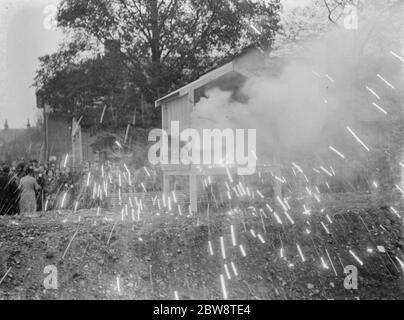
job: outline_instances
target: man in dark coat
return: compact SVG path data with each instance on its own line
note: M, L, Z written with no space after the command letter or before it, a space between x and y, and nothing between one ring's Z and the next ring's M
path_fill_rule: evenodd
M0 176L0 215L14 215L18 213L18 198L19 194L18 189L18 185L15 176L11 176L10 173L9 167L4 167L2 172Z

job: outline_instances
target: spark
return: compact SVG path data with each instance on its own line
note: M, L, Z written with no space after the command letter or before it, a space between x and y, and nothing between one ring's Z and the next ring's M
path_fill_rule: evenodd
M176 196L175 191L172 191L173 200L175 204L177 204L177 200Z
M282 224L282 221L276 212L273 212L273 213L275 217L275 218L279 224Z
M263 199L264 199L264 197L262 193L260 191L256 190L257 194Z
M146 173L149 177L151 176L147 168L145 166L144 169Z
M297 248L300 256L302 260L302 262L305 262L305 258L299 245L300 244L297 244Z
M400 62L404 62L404 58L403 58L394 52L392 51L390 51L391 54L400 60L402 61Z
M324 269L329 269L329 268L325 261L323 257L321 257L321 259L322 265Z
M61 208L65 207L64 206L65 198L66 200L67 190L64 194L63 198L62 199Z
M287 211L284 211L284 212L288 219L291 223L292 224L294 224L294 222L292 218L290 216Z
M239 245L239 248L244 258L245 256L246 258L246 253L243 246L241 245Z
M404 265L403 261L401 261L397 256L395 257L396 259L399 263L402 269L404 270ZM1 284L1 280L0 282Z
M390 208L393 213L399 218L401 218L401 217L398 212L395 208L391 206Z
M226 301L228 297L227 292L225 285L225 282L224 277L221 273L220 275L220 279L223 295L223 296Z
M262 234L259 234L257 235L259 239L261 242L262 243L264 244L265 242L264 238L260 235Z
M300 166L299 167L296 163L292 162L292 165L301 173L303 173L303 171Z
M373 181L372 184L375 188L378 188L378 185L376 181Z
M233 179L231 174L227 166L226 169L226 170L230 183L233 183Z
M212 257L214 254L213 250L212 243L213 242L209 241L208 240L209 252Z
M330 233L328 229L325 224L321 221L321 224L325 230L327 234L331 234Z
M63 260L67 252L70 247L72 242L78 233L78 229L74 234L69 243L68 244L67 248L65 250L63 255L62 256L61 260Z
M179 300L178 292L176 291L174 291L175 300Z
M347 128L347 129L360 144L368 151L370 151L370 150L362 140L354 133L352 129L349 126L345 128Z
M400 187L400 185L399 187L396 183L395 186L404 196L404 192Z
M236 240L235 236L234 227L233 225L230 226L231 234L232 242L233 246L236 246Z
M252 229L250 229L250 232L255 239L256 237L256 235L254 230Z
M331 173L326 169L322 166L320 166L320 169L325 172L325 173L331 177L333 176L332 173Z
M231 277L227 264L224 264L225 271L228 279L231 280Z
M120 285L120 283L119 276L116 277L117 285L117 289L119 294L121 294Z
M115 143L118 147L122 149L123 148L121 144L120 144L118 140L116 140Z
M66 167L69 155L70 154L66 154L65 161L64 160L64 165L62 166Z
M283 258L284 258L284 248L282 248L284 247L280 248L280 257Z
M126 143L128 136L131 124L128 124L127 127L124 140L124 143Z
M328 251L329 250L325 249L326 253L331 264L333 270L336 276L338 276L338 275L332 261Z
M273 212L273 210L267 203L266 206L270 212Z
M279 196L277 196L277 200L280 204L284 210L285 211L289 210L288 209Z
M102 124L104 116L107 106L106 104L103 109L103 110L100 120L100 124Z
M378 79L380 79L390 87L393 89L395 89L395 88L391 83L386 80L379 74L376 75L380 78Z
M330 82L334 83L335 82L333 78L331 78L328 74L324 75L330 80Z
M220 237L221 250L223 259L225 260L226 259L226 255L224 243L224 238L222 237Z
M328 146L330 147L328 148L334 152L343 159L345 159L345 156L339 151L332 146Z
M331 219L327 213L326 216L327 218L331 225L333 223Z
M232 262L231 261L231 266L236 277L238 276L238 273L234 263Z
M250 25L251 27L254 31L255 32L259 35L261 35L261 32L252 24Z
M372 105L375 107L379 110L386 115L388 114L388 112L377 104L373 102Z
M349 250L349 252L362 267L363 265L363 263L356 255L352 250Z
M380 100L380 96L372 89L367 86L366 85L366 89L371 93L379 100Z
M2 278L0 280L0 284L1 284L9 273L11 271L12 267L10 267L6 272Z

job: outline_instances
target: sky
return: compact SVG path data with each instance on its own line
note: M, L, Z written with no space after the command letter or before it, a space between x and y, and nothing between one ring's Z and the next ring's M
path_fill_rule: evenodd
M36 106L35 90L32 85L35 72L38 68L38 56L55 52L58 44L62 39L62 34L60 30L49 28L47 24L49 16L60 0L0 0L0 129L3 128L6 118L10 128L20 128L25 127L29 118L31 124L35 124L39 111ZM306 4L310 0L282 0L286 10Z
M35 72L38 68L38 57L45 54L54 52L62 38L62 32L49 28L50 24L48 23L52 10L60 0L0 0L0 129L3 128L6 118L10 128L18 128L25 127L29 118L31 124L35 124L38 112L36 107L35 90L32 85Z

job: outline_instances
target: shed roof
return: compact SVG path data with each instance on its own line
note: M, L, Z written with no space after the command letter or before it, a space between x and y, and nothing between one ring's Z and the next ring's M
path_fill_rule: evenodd
M246 62L246 55L244 52L243 54L231 61L205 74L196 80L182 87L159 99L155 102L155 106L158 107L169 100L177 98L189 93L189 91L198 89L220 78L232 73L236 73L245 77L249 78L255 76L250 64Z

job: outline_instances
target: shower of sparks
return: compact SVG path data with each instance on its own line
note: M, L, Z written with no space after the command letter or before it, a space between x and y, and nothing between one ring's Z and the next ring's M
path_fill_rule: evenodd
M363 265L363 263L352 250L349 250L349 252L362 267Z
M369 152L370 150L368 146L358 137L352 129L349 126L345 128L347 128L347 129L353 136L357 141L358 142Z
M379 100L380 100L380 96L372 89L367 86L366 85L366 89L372 94Z
M377 74L377 77L380 79L391 88L394 89L396 88L389 82L385 79L379 74Z
M345 156L339 151L332 146L328 146L330 147L328 148L334 152L343 159L345 159Z
M376 103L372 103L373 106L375 107L384 114L387 115L388 113L388 112L377 104Z
M224 277L223 274L220 274L220 279L221 285L223 296L223 297L226 301L228 297L226 288L225 283Z
M392 55L400 60L404 63L404 58L400 56L396 53L392 51L389 52L392 54Z

